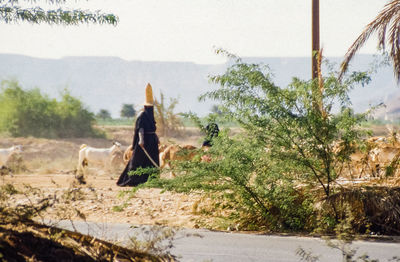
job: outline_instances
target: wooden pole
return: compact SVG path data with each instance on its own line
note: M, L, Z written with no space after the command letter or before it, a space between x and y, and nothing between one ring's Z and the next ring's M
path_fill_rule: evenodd
M312 79L316 79L318 77L317 58L317 53L320 49L320 40L319 19L319 0L312 0Z

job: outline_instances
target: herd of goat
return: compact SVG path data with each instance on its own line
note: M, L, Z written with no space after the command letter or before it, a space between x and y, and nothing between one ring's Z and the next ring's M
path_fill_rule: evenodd
M132 146L127 147L124 151L122 145L118 142L113 142L112 146L108 148L98 148L89 146L85 144L80 145L78 156L77 172L84 172L85 168L89 166L92 167L117 168L122 164L127 164L133 154ZM191 145L186 145L182 146L175 144L169 145L160 145L159 148L160 154L159 158L160 168L164 168L170 166L170 160L176 160L191 159L196 153L197 148ZM11 171L8 165L15 155L19 155L23 152L22 145L15 145L9 148L0 148L0 169L8 173Z
M400 173L397 169L400 163L400 142L395 134L395 136L386 137L382 136L369 138L365 144L366 146L364 150L358 150L350 155L349 167L345 168L352 177L381 177L387 174L389 169L392 175ZM97 148L89 146L85 144L81 145L79 151L77 171L82 173L87 166L95 167L100 166L113 168L127 163L131 157L132 153L132 146L127 147L124 151L120 142L114 142L112 146L108 148ZM160 153L160 168L164 168L170 166L170 162L174 160L187 160L193 158L198 151L196 147L189 145L182 146L174 144L169 145L160 145L159 149ZM7 164L14 154L22 154L23 150L22 145L15 145L8 148L0 148L0 170L10 170Z

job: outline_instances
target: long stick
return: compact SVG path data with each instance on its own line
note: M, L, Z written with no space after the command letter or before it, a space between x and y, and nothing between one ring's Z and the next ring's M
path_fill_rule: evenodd
M146 155L155 167L160 168L158 164L157 166L157 164L152 158L144 147L141 147Z
M316 79L318 76L317 58L316 54L320 49L320 25L319 12L320 14L319 7L319 0L312 0L312 58L311 56L312 62L312 79Z

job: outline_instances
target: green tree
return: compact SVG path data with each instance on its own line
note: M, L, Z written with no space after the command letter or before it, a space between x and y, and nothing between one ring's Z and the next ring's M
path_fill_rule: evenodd
M64 90L62 94L61 101L57 103L57 110L56 112L60 119L59 125L55 127L57 137L82 137L99 136L103 135L93 128L95 122L94 113L90 112L85 106L79 99L74 97L70 94L68 90Z
M39 89L34 89L27 91L23 90L16 81L4 81L1 83L0 104L0 130L8 132L14 136L21 136L30 135L39 137L43 137L47 134L50 136L55 136L50 127L57 125L59 121L59 119L56 113L57 107L56 101L42 95Z
M365 73L353 73L342 85L332 73L323 80L320 76L319 92L314 92L315 86L315 81L303 81L296 79L286 88L279 88L272 83L270 74L267 67L255 64L246 64L237 59L235 65L229 68L225 74L213 77L212 81L221 85L220 89L207 93L203 98L207 97L220 101L229 112L231 117L239 123L253 137L270 150L266 153L276 166L284 167L286 171L279 171L288 174L296 175L302 182L317 183L323 190L327 198L333 193L332 184L340 174L343 161L347 161L353 148L354 142L361 138L363 133L357 130L359 123L365 119L365 115L358 115L354 114L347 94L354 85L367 83L370 79ZM332 111L335 101L340 102L340 112L335 115ZM339 154L334 149L339 141L342 147ZM315 109L315 101L318 101L319 107Z
M75 25L84 23L105 24L109 24L116 25L118 22L118 17L112 14L101 13L100 11L93 12L86 10L61 8L61 6L67 2L67 0L56 0L44 1L36 0L32 1L28 0L0 0L0 21L3 21L7 23L22 22L26 22L34 24L38 24L43 23L61 25ZM43 9L43 5L57 5L58 9Z
M207 161L189 161L176 166L186 175L178 176L176 180L162 181L167 189L187 191L196 190L212 191L213 195L222 197L218 207L229 205L235 211L230 215L247 225L261 224L272 230L311 230L316 227L313 205L322 199L329 199L339 190L334 181L343 174L343 166L350 163L350 156L365 133L358 128L366 116L353 113L348 95L351 88L369 81L369 77L362 73L355 73L341 83L332 72L324 78L320 77L319 92L314 92L316 80L303 81L295 78L289 86L283 88L274 85L268 66L243 63L238 57L224 74L211 77L212 81L221 87L203 95L200 99L211 99L219 102L227 118L240 124L242 131L239 135L233 137L224 132L213 140L213 146L206 152L198 152ZM336 224L341 218L341 214L334 202L327 201L326 223ZM333 107L339 102L339 112L335 113ZM314 107L317 100L319 107Z
M341 66L341 71L339 77L340 80L348 68L350 62L356 53L374 33L377 33L379 47L384 50L389 45L389 56L393 64L394 74L398 81L400 81L400 43L399 39L400 31L400 0L393 0L387 4L386 4L384 8L373 21L368 24L360 35L351 46L346 54Z
M122 108L120 112L120 116L123 117L130 118L135 116L136 114L136 110L134 109L134 105L132 104L124 104L123 103Z
M101 134L93 128L94 120L94 114L88 111L80 100L74 97L66 90L62 94L61 100L51 99L47 95L42 95L39 89L25 90L15 81L2 81L0 92L0 131L9 133L13 136L24 136L47 137L53 138L58 137L80 137L97 136Z
M107 119L111 119L111 115L109 111L105 109L100 109L98 113L97 112L96 117L104 120Z

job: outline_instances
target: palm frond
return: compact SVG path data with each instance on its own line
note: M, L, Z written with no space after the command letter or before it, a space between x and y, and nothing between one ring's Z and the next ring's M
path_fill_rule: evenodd
M394 19L394 20L390 29L389 39L389 43L391 43L391 47L390 56L393 64L395 77L400 81L400 38L399 40L400 34L400 15Z
M348 50L345 56L344 60L341 65L341 69L339 75L339 80L341 80L344 74L348 69L348 65L356 53L365 43L373 33L378 32L378 43L380 47L384 49L386 46L390 46L390 52L389 52L394 68L394 74L397 80L400 81L400 44L399 40L400 20L400 0L394 0L384 6L384 8L372 22L368 24L360 35L351 46ZM389 28L389 38L386 37L388 26Z

